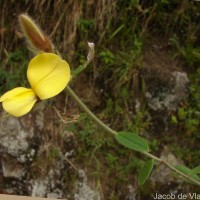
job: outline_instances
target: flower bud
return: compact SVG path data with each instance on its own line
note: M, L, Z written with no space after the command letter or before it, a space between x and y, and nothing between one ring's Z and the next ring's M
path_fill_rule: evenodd
M48 37L44 34L35 22L26 14L23 14L19 15L19 20L20 26L25 37L33 50L37 52L41 51L46 52L53 52L53 46L51 42Z

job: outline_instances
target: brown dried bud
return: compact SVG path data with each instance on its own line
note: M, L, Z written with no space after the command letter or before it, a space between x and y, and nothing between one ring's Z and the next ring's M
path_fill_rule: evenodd
M49 52L53 52L53 46L50 40L41 30L36 24L31 17L30 17L26 14L23 14L19 15L19 20L20 26L24 35L26 38L32 49L38 52L39 51Z
M87 60L90 62L93 60L95 52L94 51L94 43L88 42L89 51L87 56Z

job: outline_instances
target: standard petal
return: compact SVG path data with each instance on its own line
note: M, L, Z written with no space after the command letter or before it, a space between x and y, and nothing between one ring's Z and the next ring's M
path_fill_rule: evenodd
M32 89L25 88L21 87L19 87L5 93L0 99L2 102L3 107L5 111L12 115L16 117L19 117L29 112L30 111L37 100L37 99L36 95Z
M54 96L61 92L66 86L68 83L70 79L70 68L67 62L61 59L58 55L51 53L41 53L32 59L28 67L27 76L32 88L40 99L43 100Z

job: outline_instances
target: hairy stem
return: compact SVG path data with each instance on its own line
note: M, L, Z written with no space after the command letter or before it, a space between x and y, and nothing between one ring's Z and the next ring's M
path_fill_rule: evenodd
M70 95L76 102L91 118L102 128L107 132L113 134L113 135L117 135L117 132L113 130L105 124L93 114L81 100L73 91L68 85L66 88L66 90ZM169 168L171 170L175 172L181 176L183 178L185 178L190 181L200 186L200 182L193 178L188 175L185 174L180 171L173 166L171 164L164 160L158 157L157 157L150 153L146 152L140 152L142 153L146 156L154 160L163 164Z
M73 91L68 85L66 88L66 90L73 98L76 102L90 117L102 128L107 132L111 133L111 134L115 135L118 133L116 132L110 128L99 119L90 111L87 107L80 99Z

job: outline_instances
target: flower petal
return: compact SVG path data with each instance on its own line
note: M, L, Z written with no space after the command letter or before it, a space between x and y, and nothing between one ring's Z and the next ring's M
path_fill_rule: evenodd
M29 64L27 72L27 76L31 86L39 98L42 100L52 97L56 95L62 91L66 86L68 83L70 79L70 69L68 63L60 58L58 55L51 53L42 53L33 58Z
M0 102L2 102L6 99L8 98L12 98L14 96L18 95L27 90L31 90L32 89L28 89L23 87L18 87L16 88L11 90L7 92L3 95L0 97Z
M16 117L19 117L29 112L30 111L37 100L37 99L36 95L32 89L25 88L21 87L19 87L5 93L0 99L0 102L2 102L3 107L5 111L12 115Z

